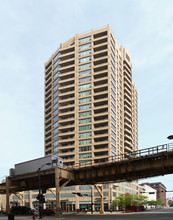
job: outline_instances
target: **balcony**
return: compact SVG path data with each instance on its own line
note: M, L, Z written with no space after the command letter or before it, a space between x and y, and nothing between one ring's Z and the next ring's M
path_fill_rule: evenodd
M128 146L125 146L124 148L125 152L131 153L133 151L132 147Z
M102 142L107 143L108 141L108 136L104 137L98 137L96 138L95 136L94 141L94 145L95 145L101 142L104 143Z
M74 111L74 107L66 109L61 109L61 111L59 111L59 117L66 115L64 116L68 115L67 116L73 113Z
M51 77L52 75L52 72L50 72L46 75L45 80L46 83Z
M74 103L74 98L70 99L69 97L69 99L65 99L60 101L59 99L59 106L62 107L69 105L73 105Z
M94 54L94 61L104 58L108 58L108 54L107 50L99 52L98 52Z
M132 118L132 114L127 111L124 111L124 116L127 116L128 118Z
M105 151L101 152L94 152L94 156L97 157L108 157L108 151Z
M124 81L124 89L126 87L131 93L131 84L130 84L126 81Z
M76 123L63 123L59 125L60 130L61 129L70 128L74 128L75 124Z
M132 106L131 99L130 101L128 96L125 95L127 94L124 94L124 104L127 105L131 110L131 104Z
M50 90L46 93L45 94L45 100L50 96L52 95L52 91Z
M73 92L73 94L75 90L74 89L74 85L70 85L65 87L61 87L59 88L60 94L59 95L60 97L62 93L64 95L65 92L66 94L69 93L69 94Z
M128 62L124 59L123 62L123 68L127 67L126 68L130 71L128 72L131 72L131 67Z
M94 52L94 53L107 50L108 46L108 45L109 44L105 43L101 45L97 45L93 48Z
M105 64L108 65L108 60L109 59L105 58L100 59L102 58L98 59L98 60L93 62L94 64L94 68L105 65Z
M50 84L46 87L45 88L45 93L46 93L52 88L52 84Z
M94 92L95 94L100 93L98 94L108 92L108 86L106 84L104 87L96 88L94 88Z
M106 35L107 37L107 31L103 31L105 32L100 32L96 34L94 34L93 38L94 36L94 39L105 38Z
M108 120L108 114L106 113L104 114L103 114L100 116L94 116L94 122L103 121Z
M104 127L102 131L102 129L97 131L95 129L94 133L95 137L100 136L98 137L108 136L108 130L106 129L105 131Z
M59 58L61 58L65 55L66 56L75 51L75 49L74 45L72 45L67 48L65 48L59 49L60 54Z
M108 105L108 101L106 100L99 100L101 101L94 102L94 108L97 109L101 107L107 107Z
M94 84L95 88L99 87L100 86L104 86L108 84L108 80L106 76L105 78L97 80L94 81Z
M94 74L99 73L97 72L106 71L104 70L108 71L108 62L104 62L106 63L99 64L99 66L94 66Z
M45 119L46 121L51 119L51 112L45 116Z
M124 110L130 113L131 116L132 113L131 106L129 106L129 105L125 100L124 105Z
M94 115L101 115L99 114L103 115L101 114L107 114L108 116L108 108L103 107L103 108L98 109L94 109Z
M104 71L100 72L96 73L98 74L94 74L94 80L96 80L106 78L108 77L107 70L106 72Z
M69 122L75 121L73 120L76 118L72 117L68 117L66 118L59 118L59 122L63 127L63 123L68 121Z
M74 77L71 77L75 75L73 74L71 74L70 77L62 79L62 77L59 81L59 84L62 86L66 85L71 84L72 80L74 84L74 79L75 81Z
M103 145L102 144L94 146L95 151L99 151L97 150L102 151L108 150L108 145L104 145L103 143Z
M107 35L104 37L103 37L95 39L94 40L93 42L94 46L101 45L108 42Z
M131 123L131 117L125 116L124 118L124 122L125 122L131 125L132 121Z
M62 55L59 56L59 57L61 61L62 62L70 60L73 58L75 58L75 54L73 53L76 51L73 51L66 54Z
M94 101L96 101L102 99L103 100L107 100L108 96L108 94L106 93L102 93L104 94L94 95Z
M59 137L65 136L74 135L75 129L66 129L68 130L63 129L59 131Z

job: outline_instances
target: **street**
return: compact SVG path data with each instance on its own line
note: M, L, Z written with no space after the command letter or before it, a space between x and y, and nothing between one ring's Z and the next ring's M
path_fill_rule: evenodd
M164 208L160 209L155 209L142 212L128 213L121 213L117 214L113 213L110 214L110 213L102 215L96 214L91 215L90 213L84 214L64 214L62 218L60 219L69 220L93 220L91 219L95 220L99 219L100 220L110 219L111 220L115 219L120 220L169 220L173 219L173 208ZM32 218L32 216L15 216L14 220L31 220ZM53 217L50 217L46 216L48 217L43 217L43 220L53 220L57 218ZM0 220L6 220L9 218L6 216L0 216Z

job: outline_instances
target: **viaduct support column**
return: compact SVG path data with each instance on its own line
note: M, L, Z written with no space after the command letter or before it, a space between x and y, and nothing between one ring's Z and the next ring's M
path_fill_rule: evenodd
M56 214L55 214L57 218L61 218L61 211L60 196L60 172L59 174L60 170L57 166L55 169L55 178L56 192Z
M9 199L10 193L9 189L10 185L10 181L9 177L6 177L6 213L9 214L10 214L10 210Z

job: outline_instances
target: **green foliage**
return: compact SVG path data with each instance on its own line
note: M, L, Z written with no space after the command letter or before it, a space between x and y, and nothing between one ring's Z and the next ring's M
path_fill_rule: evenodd
M172 202L168 205L171 207L173 207L173 202Z
M155 200L150 200L152 201L148 201L148 205L151 206L156 206L157 204Z
M160 198L156 200L156 205L160 205L163 206L164 204L163 200Z
M127 206L136 205L146 205L148 201L147 202L147 197L142 195L132 194L134 195L129 194L123 195L125 194L121 194L119 197L115 197L115 198L112 203L113 206L118 206L120 208L129 207Z

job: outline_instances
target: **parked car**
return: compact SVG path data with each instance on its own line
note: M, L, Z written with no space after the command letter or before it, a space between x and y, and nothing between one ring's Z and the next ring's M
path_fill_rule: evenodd
M0 210L0 215L5 215L6 213L6 211L4 210Z
M31 209L25 206L15 206L11 207L11 213L15 215L30 215L31 213Z

